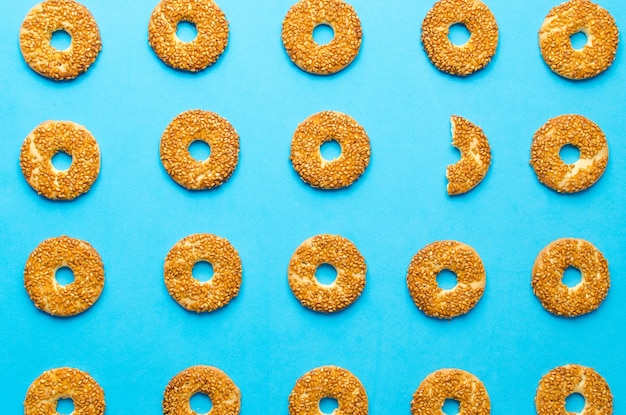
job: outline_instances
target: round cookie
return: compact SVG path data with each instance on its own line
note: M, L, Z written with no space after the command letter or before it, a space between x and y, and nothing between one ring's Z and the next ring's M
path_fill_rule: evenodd
M361 176L369 164L371 151L369 138L363 128L352 118L342 113L333 111L323 111L307 118L297 127L292 140L290 157L293 167L303 181L316 188L329 189L337 189L349 186ZM337 140L341 147L341 153L337 159L330 161L323 159L320 148L323 143Z
M362 36L361 23L352 6L341 0L301 0L291 7L284 19L282 30L282 40L286 51L293 63L303 70L309 73L323 75L336 73L348 66L356 57L360 49ZM334 30L334 37L329 43L322 45L317 44L313 38L313 30L320 25L328 25Z
M457 195L465 193L477 186L485 177L489 169L491 162L491 150L487 138L482 129L464 118L457 116L451 116L452 134L452 145L460 151L461 155L461 159L456 163L447 167L446 176L449 182L447 186L447 191L449 195Z
M448 319L467 313L476 305L482 296L486 285L486 273L482 261L474 249L463 243L455 241L439 241L428 245L419 251L412 259L407 272L407 284L412 298L417 307L429 316ZM457 278L457 285L451 289L441 289L437 283L437 275L442 271L447 269L455 273Z
M221 308L230 302L239 292L242 281L242 264L238 253L228 240L211 234L193 234L182 239L173 246L166 256L164 266L164 276L165 284L169 293L181 306L190 311L203 312L209 312ZM209 262L213 266L214 272L213 276L209 281L201 282L194 278L192 272L194 265L201 261Z
M304 306L315 311L329 313L341 310L349 306L361 295L366 283L366 265L363 257L353 243L347 239L337 235L321 234L305 240L295 251L290 261L288 271L288 279L290 287L294 295L300 302ZM316 269L323 264L330 264L336 269L337 273L336 279L329 285L321 284L315 277Z
M57 80L70 80L85 72L95 61L102 47L99 30L95 20L87 8L78 2L71 0L46 0L32 7L25 18L20 29L20 50L25 61L34 71L43 76ZM51 45L52 34L57 31L66 31L71 37L71 42L67 50L58 50Z
M26 137L21 148L20 159L20 167L27 182L37 193L51 200L72 200L89 190L97 178L100 170L100 152L98 144L92 135L84 126L68 121L46 121L38 126ZM60 152L65 152L73 158L70 167L64 171L57 170L52 163L52 157Z
M37 308L49 314L57 316L70 316L78 314L90 308L101 295L104 285L104 268L101 258L93 247L88 242L64 236L44 240L29 256L24 269L24 285L29 296ZM74 275L74 280L69 284L62 286L55 280L55 272L62 267L67 267L71 269Z
M532 287L535 294L545 308L553 314L566 317L573 317L588 313L598 308L607 295L610 287L610 278L608 266L608 262L599 250L589 242L581 239L563 238L552 242L541 251L535 261L532 272ZM563 274L568 267L576 267L581 273L581 280L579 284L571 288L562 282Z
M202 70L216 62L226 48L228 42L229 32L228 22L223 12L214 1L200 0L161 0L154 9L149 22L148 37L150 45L160 60L172 68L194 72ZM176 36L178 25L181 21L193 23L197 30L197 36L191 41L185 43Z
M439 0L427 14L422 24L421 42L430 60L438 70L452 75L467 76L485 67L496 53L498 42L498 27L494 16L488 7L479 0ZM453 44L448 37L450 27L455 24L463 24L470 33L470 37L466 44L459 46Z
M598 75L610 67L614 60L617 51L619 40L619 32L614 19L608 11L589 0L570 0L555 7L548 13L539 32L539 44L543 59L553 72L565 78L576 80L587 79ZM572 47L570 36L583 31L587 38L587 43L582 49L578 50Z
M190 408L189 401L195 393L203 393L211 399L212 404L211 415L236 415L240 413L241 399L240 391L233 381L221 370L211 366L194 366L184 370L171 379L164 392L163 415L198 415Z

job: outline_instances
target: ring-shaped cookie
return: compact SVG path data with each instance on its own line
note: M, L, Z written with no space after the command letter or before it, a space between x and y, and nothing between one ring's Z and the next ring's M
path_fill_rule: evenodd
M282 29L282 40L286 51L293 63L303 70L309 73L323 75L336 73L348 66L356 57L361 46L362 32L360 21L352 6L342 0L301 0L291 7L284 19ZM317 44L313 38L313 30L320 25L328 25L334 30L334 37L329 43L322 45Z
M294 134L291 145L291 160L293 167L303 181L316 188L329 189L337 189L349 186L361 176L369 164L371 151L369 138L363 128L351 117L343 113L332 111L323 111L309 117L298 126ZM330 161L323 158L320 149L323 143L337 140L341 148L341 153L337 159Z
M482 382L471 373L458 369L440 369L428 375L422 382L414 394L411 404L411 415L440 415L446 399L452 399L459 402L459 415L490 415L490 400L486 389Z
M337 235L321 234L305 240L295 251L290 261L288 269L288 279L290 287L294 295L302 305L312 310L329 313L341 310L352 304L361 294L365 286L367 269L364 258L353 243L347 239ZM316 269L323 264L328 264L333 266L337 272L336 278L330 285L321 284L315 277Z
M87 242L65 236L48 239L39 244L29 256L24 269L24 282L27 293L37 308L52 315L59 316L70 316L78 314L90 308L101 295L105 280L103 263L97 251ZM55 278L56 270L67 266L73 272L74 280L66 285L60 285Z
M289 409L290 415L323 415L318 405L323 398L333 398L338 402L338 407L332 414L339 415L368 415L368 400L366 392L359 379L348 370L335 366L323 366L311 370L298 379L289 397Z
M102 47L99 30L95 20L87 8L78 2L71 0L45 0L35 6L29 11L22 24L20 31L20 50L25 61L34 71L43 76L57 80L70 80L85 72L95 61ZM66 31L71 37L71 42L66 50L58 50L51 45L52 34L57 31Z
M494 16L487 5L478 0L439 0L427 14L422 24L421 42L430 60L439 71L460 76L467 76L485 67L496 53L498 42L498 27ZM470 33L470 37L466 44L459 46L452 43L449 38L449 28L455 24L463 24Z
M59 399L72 399L74 407L72 415L102 415L105 411L104 391L96 381L87 373L77 369L64 367L50 370L45 372L35 379L28 389L24 403L24 415L57 415L57 403Z
M206 395L211 399L212 404L211 415L236 415L240 413L241 399L240 391L234 382L222 371L214 367L198 365L187 368L171 379L166 388L162 405L164 415L198 415L190 408L189 399L198 392Z
M539 32L539 43L543 59L553 72L565 78L577 80L591 78L605 71L613 62L617 51L619 40L619 32L614 19L608 11L589 0L570 0L555 7L548 13ZM585 33L587 40L586 45L578 50L573 48L570 37L579 32Z
M446 177L449 182L447 186L447 191L449 195L457 195L465 193L477 186L485 177L489 169L491 162L491 149L487 138L482 129L464 118L457 116L451 116L452 134L452 145L460 151L461 155L461 159L456 163L448 166L446 172Z
M580 115L563 115L551 119L535 133L531 148L531 158L530 163L541 183L554 190L561 193L572 193L584 190L592 186L603 174L608 164L609 152L607 140L603 132L595 123ZM563 161L559 154L562 147L569 144L577 147L580 152L579 158L575 163L568 164Z
M230 302L239 292L242 281L242 264L238 253L228 240L211 234L194 234L186 237L176 243L167 254L164 265L164 276L165 284L169 293L181 306L190 311L203 312L209 312L221 308ZM194 265L201 261L206 261L212 265L214 273L210 280L202 282L194 278L192 273Z
M571 414L565 407L566 397L577 392L585 398L585 405L579 415L611 415L613 411L613 397L610 389L604 378L593 369L575 364L570 364L555 368L542 377L535 396L535 403L537 415L566 415Z
M166 128L162 136L160 144L160 157L165 170L176 183L190 190L198 190L209 189L219 186L228 180L235 170L238 162L239 152L239 137L233 126L224 118L215 113L199 110L190 110L177 115ZM206 160L198 161L189 153L189 146L194 142L199 140L204 142L210 146L210 156Z
M567 317L572 317L588 313L598 308L608 294L610 283L610 278L608 262L600 251L594 245L582 239L564 238L553 241L540 252L535 261L532 271L532 287L535 294L545 309L556 315ZM572 266L581 272L581 280L579 284L570 288L562 282L564 271Z
M149 43L159 59L172 68L194 72L200 71L215 63L225 50L228 42L229 32L228 22L224 14L217 4L211 0L162 0L157 4L150 18L148 33ZM178 24L183 21L193 23L197 30L197 35L192 41L184 42L177 37Z
M484 266L479 256L473 248L463 243L455 241L439 241L430 244L419 251L411 260L407 274L407 283L410 294L416 306L429 316L448 319L467 313L476 305L482 296L486 285L486 274ZM444 270L449 270L456 274L457 282L456 286L451 289L443 289L438 286L437 275Z
M38 126L26 137L21 148L20 165L23 175L30 186L39 194L51 200L71 200L88 191L97 178L100 170L100 152L98 144L93 136L84 126L68 121L46 121ZM73 158L69 168L63 171L56 169L52 163L52 157L60 152L65 152Z

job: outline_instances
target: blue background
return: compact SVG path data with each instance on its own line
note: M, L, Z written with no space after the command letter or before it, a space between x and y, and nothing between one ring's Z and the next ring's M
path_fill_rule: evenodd
M35 74L22 60L18 44L20 23L35 2L0 0L0 187L5 197L0 198L0 407L6 413L20 413L27 388L36 377L52 367L73 366L89 372L105 390L108 414L160 414L163 390L172 377L186 367L202 363L222 368L242 390L242 414L288 414L287 398L297 378L316 366L332 364L347 368L360 378L369 396L370 414L408 414L412 394L426 375L442 367L458 367L476 374L488 388L494 413L533 414L537 382L549 369L571 362L593 367L606 378L615 396L615 413L626 412L625 344L626 296L624 247L626 162L625 129L626 67L622 48L610 70L587 82L572 82L554 75L541 59L536 34L554 1L505 2L487 1L501 28L497 56L486 69L463 80L440 73L430 63L420 45L420 24L434 1L351 1L362 22L364 36L360 54L349 68L329 78L307 75L292 64L281 45L281 22L294 0L252 1L219 0L231 25L227 51L214 66L196 75L174 71L158 60L147 43L147 25L156 1L84 0L99 24L104 48L90 71L71 82L56 83ZM106 284L100 300L88 311L71 319L54 318L35 309L23 287L23 267L30 252L44 239L63 234L86 240L98 250L105 264ZM24 180L19 167L20 145L31 130L47 119L74 121L86 126L100 143L102 171L91 191L72 202L51 202L37 195ZM164 128L180 112L198 107L227 117L241 136L240 163L228 183L212 191L190 192L172 182L159 161L159 141ZM300 180L289 162L290 140L297 125L309 115L328 108L352 115L368 132L372 146L371 164L361 179L348 189L330 192L314 190ZM597 312L571 320L555 317L543 309L530 288L530 272L537 253L551 241L561 237L583 237L597 246L609 260L613 286ZM169 297L163 282L163 259L174 242L198 231L227 237L240 253L244 267L242 291L226 308L204 316L188 312ZM445 322L427 317L413 305L404 280L411 257L426 244L440 239L458 239L476 248L487 269L487 289L481 301L468 315ZM361 298L343 312L323 316L302 307L289 291L286 269L294 249L305 239L319 233L340 234L355 242L368 264L367 285ZM550 118L566 113L583 114L598 124L606 134L610 149L610 163L600 182L581 194L559 195L540 184L528 163L532 134ZM466 196L451 198L446 195L445 168L459 158L450 144L450 115L462 115L483 128L492 146L493 164L484 182ZM602 0L621 27L626 27L626 8L620 0Z

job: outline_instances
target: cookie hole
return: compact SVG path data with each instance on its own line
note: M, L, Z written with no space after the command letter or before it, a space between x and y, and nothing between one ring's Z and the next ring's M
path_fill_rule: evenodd
M340 143L336 140L332 139L323 143L320 147L320 152L324 160L329 161L333 161L340 157L342 151Z
M325 285L330 285L336 280L337 276L337 271L335 267L327 263L323 263L316 268L315 277L320 284Z
M57 401L56 408L56 412L60 415L71 415L74 410L74 404L72 399L70 398L59 398Z
M319 408L321 413L330 415L331 414L335 412L338 408L338 401L334 398L328 397L324 397L326 398L322 398L319 402Z
M334 30L330 25L326 24L319 24L314 28L313 33L313 38L315 42L319 45L325 45L331 42L334 37Z
M567 144L560 148L559 154L560 158L567 164L572 164L579 160L580 156L580 152L579 148L571 144Z
M53 32L51 37L50 44L53 48L59 51L65 51L70 47L72 39L71 35L66 31L62 29Z
M582 412L585 406L585 397L578 393L574 393L566 397L565 402L565 408L567 412L580 413Z
M189 402L191 410L198 414L206 414L211 411L213 405L211 400L209 396L201 392L195 394L190 398Z
M580 50L584 48L587 44L588 42L588 38L586 34L582 31L580 31L570 36L570 42L572 46L572 48L576 50Z
M52 157L51 161L54 168L59 171L67 171L70 167L74 158L69 154L63 151L59 151Z
M59 285L64 286L71 284L74 280L74 274L72 270L68 267L64 266L65 267L60 267L55 273L55 279Z
M463 46L470 40L471 34L467 28L463 23L455 23L449 27L448 38L453 45L458 46Z
M197 35L197 29L196 25L192 22L183 20L177 24L177 28L176 35L179 40L183 42L190 42L196 39Z
M213 278L214 274L214 270L212 264L206 261L199 261L195 263L195 264L192 270L192 276L200 282L205 282L209 281Z
M581 271L574 267L569 267L565 269L563 274L562 281L563 284L570 288L573 288L580 284L582 280L582 276Z
M209 144L202 140L195 140L188 146L188 150L191 155L195 160L200 161L205 161L209 159L211 151L211 148Z
M456 415L458 414L460 409L460 402L454 399L446 399L443 405L442 406L442 410L445 415Z
M450 290L456 287L457 283L457 277L455 273L448 269L444 269L438 274L436 278L437 284L441 289L446 290Z

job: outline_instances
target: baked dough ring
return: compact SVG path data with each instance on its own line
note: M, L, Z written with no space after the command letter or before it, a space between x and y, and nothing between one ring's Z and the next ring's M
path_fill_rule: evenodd
M614 19L608 11L589 0L570 0L555 7L548 13L539 32L539 43L543 59L552 71L563 77L576 80L591 78L601 73L611 66L617 51L619 40L619 32ZM587 43L582 49L577 50L572 47L570 36L582 31L587 37Z
M24 282L27 293L37 308L52 315L59 316L70 316L78 314L90 308L100 296L104 286L104 268L101 258L93 247L87 242L65 236L44 240L29 256L24 269ZM71 269L74 275L74 280L69 284L62 286L56 281L55 276L56 271L64 266Z
M211 366L193 366L184 370L171 379L164 392L163 415L198 415L190 408L189 401L192 396L197 393L206 394L211 400L212 404L211 415L236 415L240 413L241 399L240 391L234 382L221 370Z
M579 415L611 415L613 411L613 397L610 389L604 378L591 368L573 364L555 368L542 377L538 387L535 399L537 415L565 415L572 414L565 409L565 400L570 394L579 393L585 397L585 406Z
M407 278L407 284L412 298L417 307L429 316L448 319L467 313L476 305L482 296L486 285L486 273L482 261L474 249L463 243L455 241L438 241L428 245L418 252L412 259L408 269ZM455 272L457 279L457 284L454 288L446 290L439 287L436 279L438 274L445 269Z
M51 200L72 200L89 190L97 178L100 170L100 152L98 144L92 135L84 126L68 121L46 121L38 126L27 136L22 145L20 157L20 167L27 182L37 193ZM61 151L73 156L70 167L64 171L57 170L52 163L53 156Z
M535 294L545 308L552 313L559 316L572 317L588 313L598 308L607 295L610 287L610 278L608 266L608 262L599 250L590 243L582 239L564 238L552 242L541 251L535 261L532 272L532 286ZM563 273L568 267L576 267L581 273L581 283L571 288L562 283Z
M216 62L226 48L228 42L229 32L228 22L224 14L217 4L211 0L162 0L154 9L149 24L148 36L150 45L161 61L173 68L194 72L202 70ZM182 20L195 24L197 31L197 35L195 39L189 42L183 42L176 36L178 25Z
M301 0L291 7L284 19L282 30L282 40L286 51L293 63L306 72L323 75L336 73L348 66L356 57L360 48L362 36L361 23L352 6L341 0ZM334 30L334 37L328 44L318 45L313 38L313 30L319 25L328 25Z
M447 188L448 195L456 195L465 193L477 186L485 177L489 169L491 161L491 151L487 138L482 129L462 117L451 116L452 134L452 145L458 149L461 154L461 158L457 163L448 166L446 173L446 177L449 181Z
M551 119L535 133L531 148L531 158L530 163L541 183L554 190L561 193L572 193L584 190L592 186L603 174L608 163L609 154L607 141L603 131L594 123L581 115L563 115L558 117ZM563 161L559 154L560 149L567 144L575 145L580 151L580 159L569 165Z
M329 313L341 310L349 306L361 295L366 283L366 266L364 258L353 243L347 239L337 235L321 234L305 240L295 251L290 261L288 271L288 279L290 287L294 295L302 305L312 310ZM316 268L325 263L333 266L337 272L336 280L328 285L321 284L315 277Z
M239 292L242 281L242 264L238 253L228 240L211 234L194 234L186 237L175 244L166 256L164 266L164 276L165 284L170 295L185 309L198 312L210 312L222 307L229 303ZM214 271L213 277L209 281L201 282L193 277L192 271L195 264L201 261L205 261L212 264Z
M20 31L20 50L25 61L34 71L43 76L57 80L70 80L85 72L95 61L102 47L99 30L95 20L87 8L78 2L71 0L46 0L34 6L29 12L22 23ZM71 43L65 51L58 50L50 44L53 33L60 30L67 32L71 37Z
M428 375L422 382L414 394L411 404L411 415L440 415L446 399L453 399L459 401L459 415L490 415L490 400L486 389L481 381L471 373L457 369L440 369Z
M366 392L359 379L347 370L336 366L323 366L312 370L303 375L296 383L289 397L289 409L290 415L321 415L322 413L319 407L320 400L327 398L337 399L338 407L332 414L339 415L368 415L368 400Z
M105 411L104 391L94 379L87 373L77 369L64 367L50 370L43 373L29 386L24 403L24 415L57 415L57 403L59 399L72 399L74 407L72 415L102 415Z
M479 0L439 0L427 14L422 24L421 42L431 62L441 71L454 75L467 76L485 67L496 53L498 42L498 27L494 16L488 7ZM449 38L449 29L453 24L463 24L471 34L467 43L461 46L454 45Z
M343 113L332 111L323 111L309 117L298 126L292 139L290 159L294 168L303 181L316 188L331 189L337 189L349 186L361 176L369 164L371 151L369 138L363 128L354 119ZM335 140L341 145L341 153L337 159L330 161L325 160L321 154L320 148L323 143Z
M199 110L190 110L177 115L166 128L162 136L160 146L160 155L163 166L172 179L182 186L190 190L200 190L209 189L219 186L228 180L235 170L238 162L239 152L239 137L233 126L224 118L215 113ZM199 161L193 158L188 149L191 144L198 140L203 141L209 145L211 152L209 158L203 161Z

